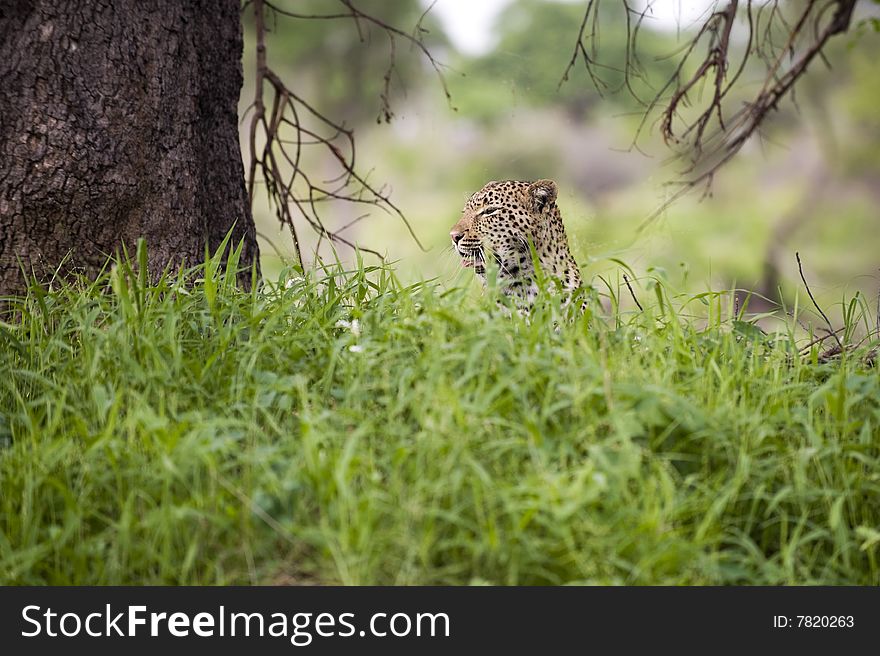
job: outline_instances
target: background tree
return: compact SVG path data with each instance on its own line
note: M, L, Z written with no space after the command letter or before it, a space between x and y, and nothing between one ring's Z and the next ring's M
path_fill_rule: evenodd
M18 293L25 282L20 269L46 277L60 266L93 273L125 243L131 248L141 236L148 242L150 268L155 272L170 264L197 262L231 230L233 240L243 240L242 265L258 264L258 250L245 185L237 130L237 104L242 82L242 39L238 0L207 3L194 0L127 0L81 3L56 0L35 0L0 4L0 167L0 294Z

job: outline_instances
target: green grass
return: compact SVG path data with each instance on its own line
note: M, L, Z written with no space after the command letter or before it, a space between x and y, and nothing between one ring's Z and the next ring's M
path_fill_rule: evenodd
M34 286L15 317L0 325L0 584L179 584L292 583L397 584L880 584L880 374L863 359L872 339L842 358L822 363L818 344L801 357L789 328L768 336L744 321L731 321L723 292L682 298L657 282L636 289L645 311L620 310L615 285L602 305L594 296L585 315L568 322L551 299L527 317L504 315L491 297L425 283L402 286L389 268L285 272L278 282L249 293L236 288L214 258L191 286L181 274L150 284L122 260L95 283L56 284L49 292ZM856 302L849 320L856 326L867 308Z

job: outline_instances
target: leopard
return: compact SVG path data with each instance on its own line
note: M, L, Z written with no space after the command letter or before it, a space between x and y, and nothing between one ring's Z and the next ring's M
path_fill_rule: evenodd
M472 268L485 287L487 283L486 254L492 255L497 266L497 280L499 288L504 294L532 304L538 295L538 281L534 264L536 259L543 274L559 281L561 290L569 296L582 286L580 268L571 253L560 210L557 205L558 187L552 179L541 179L536 181L505 180L489 182L467 200L460 219L450 231L453 248L459 256L463 267Z

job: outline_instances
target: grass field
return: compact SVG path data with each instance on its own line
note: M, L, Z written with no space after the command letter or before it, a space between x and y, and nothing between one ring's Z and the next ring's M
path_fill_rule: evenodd
M440 584L880 584L880 373L864 358L877 341L869 339L841 357L821 362L827 342L798 351L809 340L785 324L771 335L734 316L725 292L681 296L656 279L635 287L643 312L618 306L619 285L598 286L585 314L569 321L548 296L528 318L505 315L491 296L432 284L400 285L390 268L329 269L304 275L292 268L253 293L236 288L214 257L191 286L170 275L151 285L123 260L97 282L33 289L15 320L0 324L0 584L247 584L251 583ZM875 327L868 303L855 298L841 339L852 344Z

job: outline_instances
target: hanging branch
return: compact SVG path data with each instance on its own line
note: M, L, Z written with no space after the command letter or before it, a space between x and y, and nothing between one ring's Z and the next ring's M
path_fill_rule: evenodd
M679 190L647 220L653 219L680 196L699 186L709 188L716 172L729 161L756 132L783 98L789 95L817 57L828 63L823 53L831 37L847 32L851 23L856 0L810 0L789 10L790 3L729 0L725 3L715 2L693 36L689 37L678 59L674 72L647 103L635 92L631 80L642 76L638 53L638 33L654 2L648 0L643 11L635 12L627 0L618 0L626 16L627 46L624 88L645 110L633 142L634 148L646 123L658 112L661 135L669 148L685 162ZM588 0L572 54L560 84L565 81L580 57L598 91L606 90L608 85L601 78L596 51L600 0ZM757 58L765 67L764 79L757 94L731 111L732 93L751 58ZM733 74L729 75L735 55L730 36L738 17L743 24L745 43ZM698 93L707 85L711 91L705 98ZM797 12L792 22L786 15L786 11ZM701 45L705 46L705 54L699 55ZM631 17L638 16L633 27Z
M327 229L320 212L321 203L334 200L372 206L397 217L402 221L419 248L424 248L403 212L391 199L387 188L374 186L356 167L356 150L353 130L331 120L294 91L272 70L267 61L265 15L267 9L288 18L316 20L348 19L354 21L363 42L362 22L371 24L386 32L390 42L389 64L384 76L380 120L389 121L393 115L389 102L391 79L396 67L396 39L403 39L415 47L428 61L438 76L446 97L450 98L440 65L421 40L423 13L412 36L355 7L351 0L337 0L346 11L327 14L301 14L281 9L267 0L252 0L243 7L252 6L256 37L255 96L245 115L250 113L248 142L250 150L248 168L247 187L252 207L258 180L262 182L277 218L291 233L298 262L303 265L302 244L296 220L304 220L319 236L318 246L324 238L382 257L379 252L354 243L340 234L367 215L363 215L337 230ZM337 172L331 179L318 181L303 167L303 159L307 152L321 151L336 166Z

